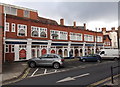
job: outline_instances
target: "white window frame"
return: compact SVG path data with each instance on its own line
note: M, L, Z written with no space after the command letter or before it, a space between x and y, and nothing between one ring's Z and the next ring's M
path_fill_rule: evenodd
M21 24L17 24L17 36L20 36L19 34L19 31L22 29L25 31L25 36L28 36L27 35L27 25ZM24 25L25 27L25 29L22 28L19 28L19 25L23 27ZM21 37L25 37L23 36L21 36Z
M17 8L11 7L10 6L4 6L4 13L6 13L6 14L16 15L17 16ZM15 13L12 12L12 8L16 10L16 12ZM7 8L7 10L6 9ZM9 10L7 11L7 10Z
M11 26L11 32L15 32L16 31L15 28L16 30L15 26L16 27L15 23L12 23ZM13 25L14 25L14 26L13 27Z
M26 10L24 10L24 17L25 17L29 18L30 16L30 11ZM25 12L27 12L27 16L26 13Z
M15 51L15 46L13 45L11 45L11 53L14 53ZM14 52L13 50L14 48Z
M5 22L5 31L8 31L9 33L9 22Z
M58 38L53 40L58 40L60 36L59 31L57 30L50 30L50 39L54 39L52 38L52 34L56 34L55 32L57 32L58 36ZM52 32L53 32L54 33L52 33Z
M5 46L5 53L9 53L9 46L7 43ZM8 51L6 50L7 48L8 50Z

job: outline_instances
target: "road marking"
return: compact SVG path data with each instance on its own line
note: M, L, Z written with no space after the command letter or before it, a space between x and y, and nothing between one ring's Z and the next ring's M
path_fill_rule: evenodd
M47 72L47 69L45 69L44 74L48 73Z
M35 73L40 69L38 68L37 68L30 77L33 77Z
M90 86L95 85L99 85L112 79L110 78L112 77L108 77L108 78L102 80L94 83L89 85L92 85ZM115 78L119 76L120 76L120 74L116 75L112 78ZM88 85L88 87L89 87L89 86Z
M59 83L69 81L76 80L74 79L78 78L90 75L90 73L85 73L87 74L84 74L72 77L68 77L58 81L55 83Z
M57 72L57 70L54 71Z

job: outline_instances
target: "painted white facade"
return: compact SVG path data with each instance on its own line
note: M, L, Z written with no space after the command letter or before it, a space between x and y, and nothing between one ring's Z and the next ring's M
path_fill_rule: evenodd
M118 44L117 37L117 32L113 31L114 32L110 32L109 35L111 40L112 46L112 48L118 48Z

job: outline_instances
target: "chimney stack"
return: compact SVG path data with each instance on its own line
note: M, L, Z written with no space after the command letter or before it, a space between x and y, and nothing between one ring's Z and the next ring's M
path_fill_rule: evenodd
M84 28L86 31L86 23L84 23Z
M64 19L60 19L60 25L64 25Z
M111 28L113 32L115 31L115 27L113 27Z
M102 28L102 32L104 36L106 33L106 28Z
M74 20L73 25L74 23L74 28L76 28L76 22Z
M106 32L106 28L101 28L103 29L101 30Z

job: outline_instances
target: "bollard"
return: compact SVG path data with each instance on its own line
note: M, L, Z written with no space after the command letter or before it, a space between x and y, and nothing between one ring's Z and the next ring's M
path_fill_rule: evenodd
M111 65L111 83L114 84L113 77L113 67Z

